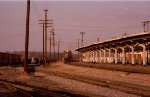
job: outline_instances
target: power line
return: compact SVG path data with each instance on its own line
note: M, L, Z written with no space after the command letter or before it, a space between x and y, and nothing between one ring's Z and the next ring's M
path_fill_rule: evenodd
M44 4L47 10L48 6L46 0L44 0Z
M33 3L33 8L36 14L37 18L40 18L40 16L38 12L37 5L36 7L36 2L35 1L31 2Z

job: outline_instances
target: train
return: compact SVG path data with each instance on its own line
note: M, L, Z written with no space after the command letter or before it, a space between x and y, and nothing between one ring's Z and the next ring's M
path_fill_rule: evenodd
M0 52L0 66L10 65L14 65L21 64L21 55L17 54L6 53Z
M63 62L66 63L74 61L73 60L73 55L71 50L65 50L63 56Z

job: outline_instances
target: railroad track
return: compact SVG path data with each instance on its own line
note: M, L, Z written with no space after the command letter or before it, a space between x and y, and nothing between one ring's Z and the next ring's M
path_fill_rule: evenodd
M18 88L11 84L6 82L0 81L0 83L1 87L6 89L10 91L13 91L14 92L14 96L17 95L15 96L24 97L33 97L33 96L26 92ZM5 95L4 94L4 96L5 96Z
M47 71L48 74L52 74L52 75L61 77L74 80L80 81L86 83L87 83L95 85L109 88L119 91L124 92L128 94L133 94L139 96L146 97L150 97L150 87L136 84L132 84L124 82L111 80L104 79L98 78L87 76L72 74L62 72L54 71Z
M77 94L71 93L67 91L61 90L63 91L57 90L47 90L43 88L44 89L39 88L35 88L22 85L20 85L12 83L1 81L0 82L1 86L2 86L10 90L15 91L14 94L15 92L18 96L19 97L88 97L88 96ZM15 95L14 97L16 97Z

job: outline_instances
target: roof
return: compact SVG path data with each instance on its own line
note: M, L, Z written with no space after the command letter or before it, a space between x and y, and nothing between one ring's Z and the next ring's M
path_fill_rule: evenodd
M125 41L123 42L131 40L130 41L132 40L141 39L147 38L150 39L150 32L141 32L139 33L134 34L130 35L126 35L121 37L111 39L104 41L91 44L80 48L76 49L76 51L80 51L80 50L94 46L99 45L110 43L120 42Z

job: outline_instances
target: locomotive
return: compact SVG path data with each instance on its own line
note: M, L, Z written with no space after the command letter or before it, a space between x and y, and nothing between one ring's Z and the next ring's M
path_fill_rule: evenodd
M71 50L65 50L63 56L63 62L66 63L74 61L73 60L73 56Z

